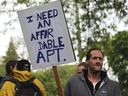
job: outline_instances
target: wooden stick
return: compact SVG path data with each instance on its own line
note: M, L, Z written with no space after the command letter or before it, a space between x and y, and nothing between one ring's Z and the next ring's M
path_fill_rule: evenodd
M56 82L58 88L59 94L59 96L64 96L64 94L62 86L60 81L59 76L57 69L57 66L53 66L52 69L53 67L53 71Z

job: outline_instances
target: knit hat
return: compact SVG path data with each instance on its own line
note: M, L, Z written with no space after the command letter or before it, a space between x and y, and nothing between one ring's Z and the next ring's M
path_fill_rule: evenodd
M30 62L28 60L22 59L23 60L19 60L17 64L17 70L24 71L24 70L31 71L30 65L31 66Z
M6 75L12 74L11 73L18 61L16 60L11 60L9 61L8 61L5 67L6 73Z

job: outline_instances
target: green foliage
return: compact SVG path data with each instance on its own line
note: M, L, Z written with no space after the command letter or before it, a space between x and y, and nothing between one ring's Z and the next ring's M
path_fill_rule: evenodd
M109 23L111 24L108 24L105 20L113 14L116 14L115 18L118 18L119 16L119 20L122 20L127 14L126 15L127 7L126 0L117 1L105 0L64 0L62 1L64 10L66 15L70 15L70 16L66 18L68 22L69 28L72 34L72 40L74 48L78 53L78 60L81 61L85 55L86 49L90 48L91 47L100 47L103 49L105 46L109 48L107 45L105 39L108 39L110 34L108 30L110 29L115 31L116 27L117 27L114 20ZM101 45L104 44L104 46Z
M0 76L4 76L5 74L5 65L4 64L0 64Z
M9 60L17 60L19 58L17 53L16 50L16 49L13 42L12 38L11 37L11 41L10 41L8 49L6 53L6 56L3 56L3 60L2 64L6 64Z
M49 96L57 96L58 92L56 83L53 72L53 69L49 68L51 69L44 70L46 71L41 71L33 72L33 73L38 79L42 81L45 86L46 90L47 91ZM66 84L68 79L74 74L77 73L75 71L77 70L75 68L77 67L74 65L66 65L64 66L59 66L58 69L58 73L60 78L60 82L61 82L63 89L65 85Z
M128 85L127 87L128 81L128 31L122 31L124 32L119 32L113 37L111 42L112 44L112 49L107 52L109 52L108 61L109 59L109 64L112 68L114 72L114 74L118 76L119 82L120 85L123 92L123 96L128 96Z
M29 3L29 0L17 0L17 3L22 3L20 4L25 3Z
M113 69L114 73L114 74L118 76L119 82L121 84L121 88L123 91L123 96L128 96L127 80L128 76L127 74L128 68L128 54L127 42L128 32L120 32L110 39L111 38L110 36L109 29L113 29L116 30L117 25L116 27L115 21L114 21L109 24L105 20L105 19L113 14L116 14L115 18L119 17L119 21L124 20L123 22L128 22L127 19L122 19L127 16L128 6L126 3L127 0L62 0L63 7L64 9L65 15L69 15L69 17L66 17L67 21L68 21L69 29L72 35L72 40L74 48L78 53L78 56L80 62L84 56L87 50L92 47L99 47L104 50L105 53L108 59L109 65ZM46 89L47 89L50 96L54 96L57 95L57 89L55 81L53 77L53 74L51 69L48 70L35 73L37 77L41 79L44 84L46 85ZM62 84L64 87L66 80L67 82L67 78L71 76L70 74L75 73L72 71L68 71L73 69L69 69L67 68L62 70L60 66L58 69L61 78ZM20 3L26 3L31 2L28 0L16 0ZM13 55L7 55L11 57ZM66 79L63 79L64 75Z

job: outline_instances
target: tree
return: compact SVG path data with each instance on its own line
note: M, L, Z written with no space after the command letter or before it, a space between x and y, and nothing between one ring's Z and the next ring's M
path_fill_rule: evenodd
M9 60L17 60L19 57L16 51L16 49L13 42L13 39L11 38L8 49L6 53L6 56L3 56L3 64L7 63Z
M119 83L121 88L123 92L123 96L128 96L128 85L127 87L128 81L128 31L121 31L123 32L119 32L114 36L113 37L111 41L112 46L110 50L109 51L108 61L110 66L111 66L113 70L115 75L118 76Z
M123 18L126 18L127 16L127 1L125 0L86 0L63 0L62 2L65 13L67 18L66 18L68 22L70 33L71 31L71 35L74 49L77 51L77 55L79 63L83 58L85 56L86 50L90 48L91 47L101 47L101 49L104 49L105 46L109 47L105 44L110 37L112 31L113 33L113 31L117 32L116 27L117 29L118 22L116 21L123 21L124 19L124 23L128 22L126 21L128 20ZM103 44L104 44L104 46L100 45ZM115 19L116 18L117 20L112 20ZM111 20L109 20L110 18ZM103 39L103 43L102 41Z
M85 55L82 48L84 47L83 44L83 38L84 38L81 34L82 29L81 28L81 19L80 19L82 14L81 14L80 10L81 12L80 5L80 1L78 0L62 0L63 7L67 22L69 28L69 32L71 32L71 38L73 43L73 47L76 52L77 50L78 55L77 53L78 60L79 62L83 60L82 59L84 56Z
M77 50L77 53L78 61L82 61L82 60L85 55L86 49L87 49L93 46L100 46L96 44L97 42L102 41L102 38L104 38L104 40L110 37L106 37L111 35L108 35L113 31L109 30L112 29L117 32L116 28L118 24L118 22L115 22L119 20L125 23L127 23L127 0L62 0L62 3L64 11L66 16L67 22L69 26L69 31L70 29L73 45L76 52ZM13 12L17 10L17 6L20 4L24 5L25 3L27 8L28 7L29 7L52 1L53 0L42 0L42 2L37 1L25 0L17 0L17 2L14 2L14 6L12 10ZM7 5L7 1L3 1L1 4L5 6ZM109 20L110 18L118 18L119 16L119 19L117 20ZM10 11L4 11L7 12L12 12ZM89 43L92 42L93 42L93 44ZM10 22L11 23L6 23L8 24L12 23ZM114 15L114 17L111 16ZM4 12L3 10L2 12ZM108 23L108 19L109 21ZM91 45L88 45L89 44ZM103 50L103 47L102 48Z
M69 28L71 35L74 48L77 51L78 61L81 61L83 58L86 52L86 50L92 47L99 47L104 50L108 57L108 61L110 58L108 52L109 54L109 50L113 50L113 46L112 48L110 37L111 39L111 32L116 31L114 32L118 32L118 30L116 30L118 23L119 22L115 22L119 20L121 22L127 23L127 11L128 11L127 7L128 7L127 3L128 1L126 0L62 0L63 7ZM31 3L30 0L22 0L18 0L18 2L23 4L25 1L26 5L30 7L30 4L32 7L34 3ZM111 65L114 70L114 68L111 64L111 61L110 63L110 67ZM115 65L115 68L116 68L117 65ZM115 17L116 18L118 19L115 20ZM43 3L42 1L40 4ZM52 0L48 0L50 1ZM109 20L110 18L111 20ZM112 20L113 18L114 20ZM26 2L27 1L27 4ZM113 17L112 16L113 14Z

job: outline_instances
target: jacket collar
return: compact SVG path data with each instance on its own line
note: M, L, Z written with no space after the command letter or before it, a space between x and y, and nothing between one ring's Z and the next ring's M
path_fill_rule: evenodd
M85 80L85 76L87 76L87 70L83 70L83 72L79 74L77 74L78 78L82 80L83 82ZM100 74L102 81L104 81L104 82L108 80L108 76L106 72L107 71L101 71Z

